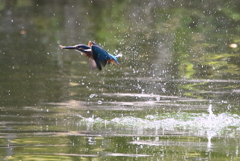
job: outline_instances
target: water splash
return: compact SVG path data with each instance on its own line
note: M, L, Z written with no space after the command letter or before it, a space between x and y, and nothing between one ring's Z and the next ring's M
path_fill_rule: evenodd
M89 98L98 97L98 95L96 94L90 94Z
M100 100L99 99L97 103L100 104L104 103Z
M147 115L143 118L135 117L131 116L121 117L117 117L109 120L100 118L88 118L82 117L80 122L85 124L89 126L96 126L102 127L103 125L106 129L108 127L130 128L128 127L134 128L138 130L145 130L150 129L170 131L185 131L190 132L196 134L200 136L204 136L208 135L210 140L213 136L220 135L224 131L232 130L232 129L240 131L240 117L236 114L225 113L221 113L216 115L212 113L212 107L213 106L209 105L208 113L189 113L185 112L171 113L167 113L152 115Z

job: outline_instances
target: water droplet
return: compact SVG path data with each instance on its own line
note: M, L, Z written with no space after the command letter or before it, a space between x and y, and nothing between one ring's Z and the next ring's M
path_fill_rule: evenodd
M99 96L96 94L91 94L89 97L91 98Z

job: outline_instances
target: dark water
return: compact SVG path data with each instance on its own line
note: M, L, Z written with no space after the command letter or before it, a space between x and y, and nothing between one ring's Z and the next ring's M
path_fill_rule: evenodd
M0 35L1 39L0 58L0 156L1 160L145 160L240 160L239 155L240 116L239 109L240 86L239 43L240 22L239 1L163 1L151 0L143 2L137 1L61 1L38 1L13 0L11 1L0 1ZM123 55L118 58L122 66L107 65L102 71L90 70L87 58L74 51L60 50L59 45L73 45L81 43L86 44L90 40L94 40L110 53Z

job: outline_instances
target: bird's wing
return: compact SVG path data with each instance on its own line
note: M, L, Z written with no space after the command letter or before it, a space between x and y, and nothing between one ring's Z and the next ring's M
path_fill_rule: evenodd
M97 67L96 63L93 59L89 58L89 61L90 69L96 69Z
M98 69L101 70L102 70L102 66L105 66L106 65L108 60L111 59L111 58L107 52L103 49L97 45L92 45L91 48L92 46L92 50L93 58L95 61Z

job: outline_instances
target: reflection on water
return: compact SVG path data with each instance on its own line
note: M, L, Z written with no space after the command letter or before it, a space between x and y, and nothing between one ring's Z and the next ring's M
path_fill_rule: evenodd
M99 1L95 0L87 2L67 1L62 0L54 1L26 1L15 0L0 2L0 21L2 25L0 29L1 44L0 55L0 103L0 154L2 160L175 160L238 160L240 119L239 104L240 85L239 78L239 23L240 19L238 7L240 3L236 1L201 2L185 1L160 1L150 0L140 4L137 0L127 1ZM89 69L86 58L73 51L64 52L59 48L59 44L85 44L90 40L94 40L110 53L123 55L119 59L120 67L108 65L102 72Z
M162 108L154 106L150 108L140 107L124 106L116 111L119 106L92 106L85 103L72 101L58 104L56 105L52 104L44 107L37 107L11 108L2 108L1 110L6 112L1 117L1 135L1 150L8 156L4 159L11 160L34 160L34 158L48 158L72 159L80 157L93 158L105 158L114 159L110 157L141 157L155 160L156 158L168 159L170 156L166 154L172 151L178 151L179 155L186 158L208 158L216 153L226 153L223 147L228 147L233 151L237 150L238 141L235 136L239 135L240 119L238 114L224 113L214 114L213 110L217 104L208 104L203 103L202 107L208 108L208 113L196 113L187 111L194 111L198 105L193 105L197 102L188 102L189 107L179 104L177 112L171 112L175 110L173 109L166 113L162 104ZM180 155L180 153L184 153L187 149L188 153ZM85 106L89 106L89 108L82 108ZM169 108L174 108L170 104ZM182 112L178 109L182 107ZM200 153L205 150L205 154ZM224 138L225 143L221 142ZM169 102L165 102L167 106Z

